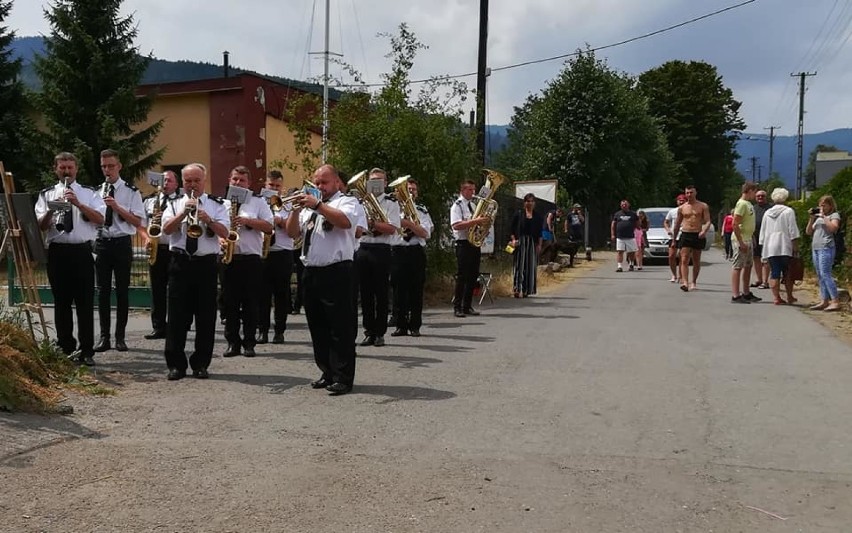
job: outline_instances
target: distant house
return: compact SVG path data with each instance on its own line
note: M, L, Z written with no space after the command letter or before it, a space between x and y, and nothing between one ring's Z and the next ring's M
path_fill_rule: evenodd
M154 93L155 99L147 118L146 126L163 118L164 124L153 146L166 148L159 170L174 170L179 173L183 166L192 162L201 162L208 167L208 190L214 194L224 194L230 170L237 165L244 165L251 169L255 183L271 169L281 167L272 163L288 159L294 162L298 161L294 146L294 138L282 116L294 100L308 92L308 86L301 84L287 84L255 74L241 73L233 76L178 82L141 85L137 88L138 94ZM299 187L305 177L282 167L287 187ZM321 142L321 132L311 132L311 142L318 147Z
M815 171L815 184L816 188L821 187L833 178L837 173L846 168L852 166L852 154L845 151L832 151L830 152L819 152L816 154Z

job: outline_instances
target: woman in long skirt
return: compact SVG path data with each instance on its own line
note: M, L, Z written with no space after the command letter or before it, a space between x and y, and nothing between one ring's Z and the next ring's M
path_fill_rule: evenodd
M541 247L542 231L544 223L543 217L534 211L535 203L535 195L529 192L524 198L524 207L514 215L511 226L512 230L511 243L514 248L513 289L514 297L525 297L536 292L537 260Z

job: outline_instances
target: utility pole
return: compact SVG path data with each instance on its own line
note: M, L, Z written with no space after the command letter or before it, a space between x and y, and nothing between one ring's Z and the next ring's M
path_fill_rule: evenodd
M476 100L476 144L479 158L483 165L485 164L485 150L486 126L485 122L486 96L486 81L489 73L487 67L488 14L489 0L480 0L480 12L477 79Z
M798 142L797 165L797 196L800 200L804 200L803 173L803 130L804 108L805 83L806 77L815 76L817 73L800 72L796 74L791 73L791 77L800 77L799 98Z
M757 162L760 158L756 156L753 156L748 159L751 161L751 179L753 182L757 182Z
M772 179L774 158L774 150L775 130L781 128L778 126L772 126L763 129L767 129L770 131L769 140L769 154L768 175L769 179Z
M763 165L758 165L757 170L758 171L757 178L757 184L759 185L762 181L762 171Z

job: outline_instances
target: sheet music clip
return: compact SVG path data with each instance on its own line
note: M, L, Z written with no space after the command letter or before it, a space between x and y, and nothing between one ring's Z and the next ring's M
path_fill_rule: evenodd
M366 181L365 187L368 193L372 194L373 196L377 198L385 192L384 180L374 178Z
M272 189L266 188L262 188L264 189L261 189L260 193L263 198L268 200L270 198L277 196L279 196L279 191Z
M477 196L481 198L487 198L489 197L491 193L491 189L485 186L483 186L479 191L479 192Z
M164 185L164 173L151 171L147 171L146 176L149 184L154 187L160 187Z
M249 189L231 185L228 189L227 198L230 202L235 202L240 204L244 204L248 202L252 195L252 191Z

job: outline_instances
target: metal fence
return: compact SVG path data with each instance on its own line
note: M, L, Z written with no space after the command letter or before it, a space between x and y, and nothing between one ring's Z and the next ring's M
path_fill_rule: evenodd
M131 266L129 300L131 308L150 308L151 298L149 284L148 253L142 237L138 234L132 237L133 259ZM22 292L18 282L15 266L11 254L7 254L7 279L9 304L15 304L22 301ZM53 305L53 296L49 283L45 264L33 270L42 304ZM115 294L113 294L113 305L115 305ZM97 300L97 287L95 297Z

